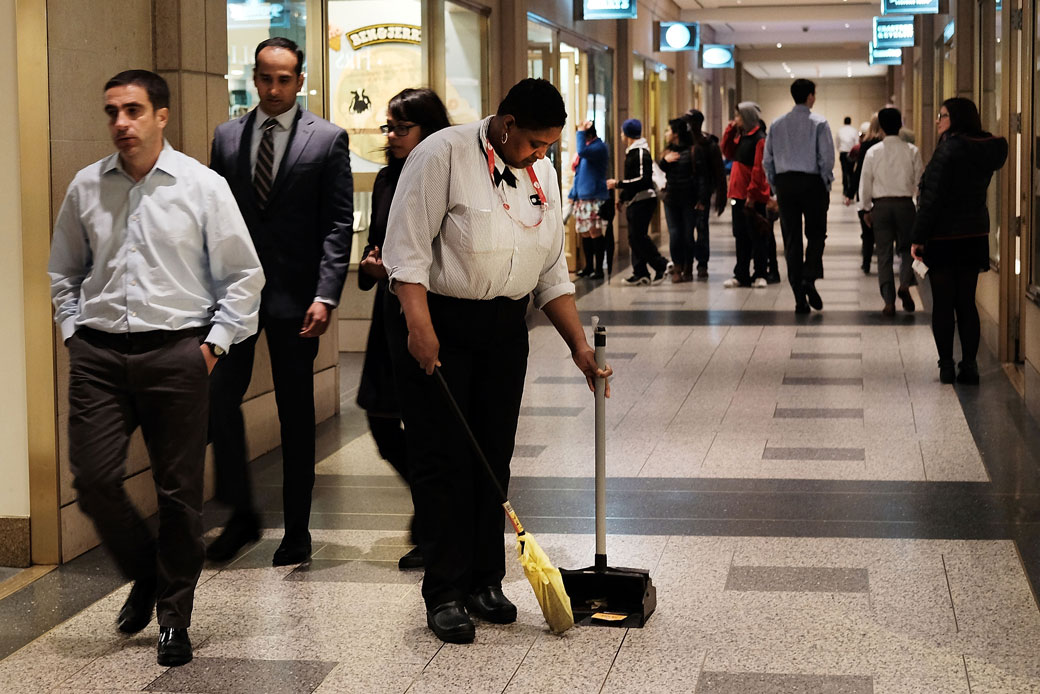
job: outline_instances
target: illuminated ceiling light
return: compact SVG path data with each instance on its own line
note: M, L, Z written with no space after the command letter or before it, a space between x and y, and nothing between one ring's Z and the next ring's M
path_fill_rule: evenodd
M779 42L776 45L777 49L782 48L783 43Z
M850 28L850 24L849 23L845 23L843 27L847 29Z
M766 25L762 25L761 28L763 31L767 29Z

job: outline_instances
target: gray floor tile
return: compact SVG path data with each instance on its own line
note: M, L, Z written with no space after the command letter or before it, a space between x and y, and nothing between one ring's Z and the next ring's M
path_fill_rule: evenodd
M337 664L332 662L300 660L292 661L258 660L223 658L196 658L187 665L170 669L147 687L148 691L169 692L190 692L202 694L254 694L258 692L277 692L286 694L309 693L319 686Z
M520 413L520 417L576 417L583 412L587 408L579 407L550 407L526 406L521 408Z
M785 375L782 384L789 386L863 386L863 378L859 377L849 377L789 376Z
M823 338L861 338L862 333L858 331L819 330L798 330L795 336L801 338L812 338L816 339Z
M286 577L285 581L367 583L382 583L415 584L421 579L421 573L398 570L397 559L380 561L368 560L355 560L313 559L312 561L297 568Z
M582 384L586 383L586 379L582 376L539 376L534 381L535 384L569 385L573 384Z
M536 458L548 447L543 445L531 445L527 444L523 445L518 444L514 446L513 458ZM583 377L580 382L585 383L585 379Z
M815 675L798 674L702 672L698 679L695 694L874 694L873 678L868 676Z
M762 460L798 460L807 461L811 460L830 461L866 461L865 448L827 448L771 447L767 446L763 452Z
M862 359L862 353L856 352L850 352L846 353L838 352L791 352L790 358L794 360L854 360L858 361Z
M730 591L781 592L863 593L869 592L869 580L867 568L813 567L761 566L732 566L728 575L725 590Z
M773 415L775 419L863 419L863 408L783 408L777 407Z

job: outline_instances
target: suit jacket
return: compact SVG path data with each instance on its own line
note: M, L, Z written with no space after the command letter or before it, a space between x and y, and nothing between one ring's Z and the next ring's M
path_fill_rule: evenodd
M301 319L317 296L338 302L347 273L353 230L353 183L351 175L347 133L337 126L301 108L298 112L265 209L259 207L252 182L250 147L256 114L255 109L243 117L219 125L214 134L210 166L227 179L253 240L267 279L262 295L261 311L272 318Z

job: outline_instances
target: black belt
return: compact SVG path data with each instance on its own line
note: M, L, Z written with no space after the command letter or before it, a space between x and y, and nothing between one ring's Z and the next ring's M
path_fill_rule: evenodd
M95 346L107 348L125 354L133 354L151 351L189 337L198 337L206 334L211 330L209 326L179 330L158 330L137 332L115 333L110 333L87 327L81 327L77 329L76 334Z

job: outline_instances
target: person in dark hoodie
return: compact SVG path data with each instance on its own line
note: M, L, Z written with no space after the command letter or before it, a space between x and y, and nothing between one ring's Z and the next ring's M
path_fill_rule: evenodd
M646 139L642 137L642 123L636 119L628 119L622 125L622 139L626 146L623 180L607 179L607 190L619 189L619 202L626 204L626 215L633 268L633 274L622 281L629 286L656 284L662 282L672 271L673 263L662 256L648 235L650 223L659 203L653 181L653 160ZM656 271L651 280L648 265Z
M708 196L715 195L715 211L720 217L726 208L728 200L726 186L727 180L718 138L714 135L701 131L705 118L703 113L695 109L691 109L682 117L687 121L693 142L693 152L695 173L698 183L698 190L709 190ZM696 221L696 237L694 247L694 257L697 263L696 279L704 281L708 279L708 263L710 255L709 234L709 209L706 207L695 215Z
M382 262L381 249L386 236L388 219L397 184L409 153L427 136L451 125L445 106L434 91L424 89L405 89L390 100L387 111L387 123L380 128L387 136L387 166L379 171L373 184L371 221L367 243L359 266L358 283L361 290L376 290L364 364L357 397L358 405L366 411L370 429L381 456L390 463L406 482L410 484L405 440L390 354L389 340L403 343L408 337L399 301L388 289L388 273ZM399 559L399 570L421 568L423 564L421 553L417 545ZM417 544L416 525L413 518L412 542Z
M766 127L761 118L761 110L757 103L746 101L739 104L734 118L725 129L722 142L722 152L732 163L728 194L732 201L733 234L736 240L736 261L733 277L722 283L725 288L746 287L765 288L767 284L770 245L766 236L756 231L745 210L748 206L764 217L770 197L770 188L763 166L763 155L766 138Z
M672 274L672 282L692 281L692 270L695 257L695 245L694 236L697 223L697 216L706 211L710 203L711 189L700 181L707 166L702 153L701 162L696 162L692 138L688 124L683 118L670 120L665 136L668 144L658 163L665 173L667 182L667 195L664 201L665 212L670 238L670 251L675 268Z
M585 268L575 273L580 277L596 280L604 278L603 260L606 248L606 233L608 221L598 214L603 204L610 196L606 184L609 155L607 145L599 138L594 124L590 120L578 125L576 136L577 153L573 184L568 196L572 203L576 230L581 239Z
M986 195L993 173L1005 164L1008 153L1008 141L984 131L976 105L967 98L951 98L943 102L937 119L938 145L921 178L918 208L912 238L911 254L926 264L933 296L932 329L938 353L939 378L942 383L978 384L979 376L976 358L980 340L980 321L975 299L978 274L989 269L988 237L990 226ZM953 355L953 338L955 317L961 345L959 370L955 375Z

